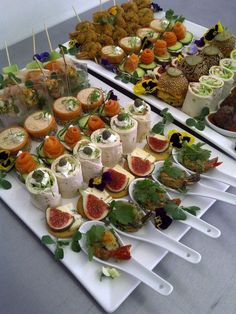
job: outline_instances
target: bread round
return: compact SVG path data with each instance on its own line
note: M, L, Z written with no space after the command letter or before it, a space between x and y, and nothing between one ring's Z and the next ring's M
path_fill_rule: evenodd
M137 36L131 36L129 37L125 37L119 40L119 45L127 54L134 53L138 53L140 51L141 47L141 39Z
M109 46L104 46L101 51L101 57L102 59L106 59L109 63L116 64L120 63L124 57L125 55L124 51L121 47L112 45L107 45Z
M20 150L27 149L30 143L30 138L27 132L24 128L17 126L12 126L12 127L5 129L4 130L0 132L0 149L5 150L7 150L13 155L17 154Z
M77 99L78 99L82 107L83 111L90 111L95 109L99 107L103 104L104 100L104 98L102 90L98 88L90 87L91 88L86 88L80 91L79 92L77 95ZM91 95L96 92L98 96L96 100L91 99Z
M37 111L27 117L24 123L24 127L30 135L32 137L36 139L40 139L46 136L46 135L50 135L54 132L56 132L57 126L55 119L51 114L48 114L48 119L44 118L46 112L42 111Z
M138 34L136 35L142 39L145 37L147 37L148 40L153 43L157 40L159 36L158 32L157 32L153 29L150 27L145 27L147 28L142 28L138 29L136 34Z
M54 115L58 121L63 123L68 122L75 119L79 117L81 113L81 105L79 101L76 97L68 96L66 97L61 97L55 100L54 104L53 105L53 109Z
M149 27L150 25L150 29L151 28L157 32L163 33L164 31L165 33L165 29L162 27L161 22L162 22L161 19L155 19L151 21Z

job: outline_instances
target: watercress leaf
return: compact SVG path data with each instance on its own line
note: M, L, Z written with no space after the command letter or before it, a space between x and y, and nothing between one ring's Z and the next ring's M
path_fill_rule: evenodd
M196 206L191 206L187 207L183 207L184 210L195 216L196 216L196 213L199 209L200 211L200 208Z
M57 243L59 246L68 246L70 243L71 242L67 241L58 240Z
M186 220L187 217L182 208L176 204L171 202L169 202L165 207L165 211L171 216L173 220Z
M205 121L199 121L195 124L197 125L195 126L198 130L203 131L205 128Z
M0 172L0 179L5 178L6 177L6 173L2 172Z
M71 246L72 251L76 252L80 252L81 250L81 248L78 242L76 241L72 241Z
M55 260L58 260L56 261L63 259L64 257L64 250L61 248L57 246L54 253Z
M151 131L156 134L159 134L164 135L164 126L163 122L158 122L158 123L154 125Z
M201 115L200 113L201 117L204 117L209 114L209 108L208 107L204 107L201 111Z
M7 190L11 189L12 185L10 182L4 179L1 179L0 184L3 189Z
M174 13L175 12L171 9L170 9L168 10L167 10L165 15L166 19L170 20L171 18L172 20L172 17Z
M41 239L41 242L45 245L49 245L57 243L52 239L52 237L48 235L43 235Z
M120 75L116 75L114 78L117 80L121 80L121 79Z
M194 119L190 118L189 117L186 121L186 125L190 127L194 127L196 125L196 121Z
M79 241L82 237L82 236L81 232L77 231L74 235L72 239L74 241Z

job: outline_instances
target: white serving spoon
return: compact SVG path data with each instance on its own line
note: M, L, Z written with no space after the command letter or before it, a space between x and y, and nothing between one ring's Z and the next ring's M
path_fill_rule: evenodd
M208 223L187 212L185 212L187 219L185 220L178 220L179 222L187 225L199 231L200 232L204 233L204 234L213 238L217 238L221 235L221 231L219 229ZM137 203L135 200L132 192L131 189L133 189L135 183L133 183L133 185L130 189L130 196L132 200L136 203ZM156 169L154 169L153 174L155 173ZM137 181L141 179L136 179ZM159 230L155 228L157 231Z
M210 175L204 174L200 174L201 178L213 180L217 181L236 187L236 177L231 176L221 171L217 168L216 168L209 170L209 172ZM175 162L185 169L188 173L194 174L196 172L194 172L187 168L179 162L177 157L178 153L176 149L174 148L172 151L172 156Z
M165 280L141 264L135 259L132 256L130 260L117 262L114 260L105 261L93 256L93 259L96 261L111 267L114 267L127 273L135 277L140 280L159 293L163 295L168 295L173 291L173 286ZM105 226L104 222L96 221L89 221L82 224L80 228L80 233L84 234L94 225L101 225ZM87 254L87 250L85 242L85 236L83 235L80 241L80 245L83 251ZM123 244L121 239L114 230L116 236L122 245Z
M113 228L118 232L128 237L129 237L153 244L161 247L165 249L169 249L166 247L164 247L163 239L161 239L159 234L164 234L156 228L153 224L153 223L149 221L140 229L138 231L131 233L120 230L112 224ZM184 223L192 227L208 236L212 237L213 238L217 238L221 235L221 231L217 228L210 224L192 215L187 212L185 212L185 213L187 217L186 221L182 221L182 219L180 222ZM183 248L183 244L177 241L171 245L177 244L176 245L179 249ZM129 201L125 199L117 199L114 201L117 201L121 200L127 202ZM177 255L184 258L185 260L187 255L186 251L184 256ZM154 235L155 236L155 240L153 240ZM174 253L175 255L175 252L171 252ZM166 236L165 233L164 236Z
M218 200L231 204L236 205L236 195L226 192L221 191L217 189L209 187L199 182L197 182L192 185L188 186L188 190L187 194L190 195L194 195L211 198L212 199ZM155 172L157 176L158 169L162 166L164 162L157 162L155 166ZM173 164L177 167L184 171L189 175L185 168L178 164ZM178 190L172 189L166 186L165 187L169 190L170 190L175 193L180 193ZM156 177L152 176L157 182L158 180L156 175Z

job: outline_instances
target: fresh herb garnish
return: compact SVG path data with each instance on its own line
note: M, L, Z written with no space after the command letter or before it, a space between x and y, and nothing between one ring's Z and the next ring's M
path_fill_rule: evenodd
M100 92L98 90L94 89L90 94L88 97L89 101L92 103L96 102L100 97Z
M116 80L119 80L126 84L130 82L130 83L135 84L140 80L140 78L137 72L138 71L134 71L132 74L130 73L119 71L117 75L115 77Z
M165 127L166 126L174 121L174 119L172 115L168 112L169 110L167 107L160 112L160 115L163 117L161 121L154 125L151 131L152 132L156 134L164 135L164 131Z
M102 240L102 237L105 231L105 230L104 226L99 225L95 225L91 227L91 229L86 232L86 244L88 253L88 257L90 261L92 260L94 253L93 251L94 243L99 242Z
M11 189L12 185L9 181L5 179L6 175L6 173L0 172L0 188L4 189L6 190Z
M162 203L166 201L166 196L165 198L166 190L157 182L152 182L154 181L148 179L144 179L136 182L133 193L135 201L141 206L145 208L149 205L154 205L157 207L160 202Z
M133 209L133 205L127 202L119 201L112 201L110 204L110 211L108 215L108 217L112 224L116 225L118 223L125 225L132 224L135 218L134 212Z
M177 179L184 176L185 174L185 172L179 168L175 166L173 166L173 163L168 159L166 159L163 165L160 170L160 173L163 172L167 173L168 176L174 179Z
M80 246L78 241L80 240L82 235L81 234L78 230L71 239L67 240L60 240L57 238L53 238L49 235L43 235L41 240L44 245L53 245L55 246L54 255L55 260L60 260L64 258L64 251L63 247L71 245L70 246L71 250L75 252L80 252L81 250Z
M210 158L211 152L211 151L201 148L206 144L201 142L200 142L196 144L188 145L185 141L182 145L182 147L179 151L178 156L179 161L182 162L184 158L186 158L192 161L206 161Z
M199 207L195 206L186 207L180 206L172 202L169 202L165 207L165 212L171 216L173 220L186 220L187 218L187 216L185 212L183 211L186 211L190 213L195 216L196 216L196 212L201 209Z
M172 28L173 24L175 24L177 22L182 22L180 23L184 22L185 18L181 15L175 15L173 10L171 9L170 9L166 11L165 18L168 20L169 24L167 26L166 31L170 30Z
M186 125L190 127L194 127L199 130L202 131L204 130L206 125L205 121L205 117L209 114L209 109L208 107L204 107L201 111L201 113L197 116L193 118L188 118L186 121Z

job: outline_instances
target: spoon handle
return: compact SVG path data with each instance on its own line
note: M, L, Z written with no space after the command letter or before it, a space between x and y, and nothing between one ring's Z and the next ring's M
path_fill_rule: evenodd
M166 296L170 294L173 290L173 286L168 282L153 272L149 270L133 258L127 262L123 262L114 264L114 267L118 268L123 271L135 277L159 293Z
M212 180L212 179L226 184L230 185L234 187L236 187L236 177L234 177L222 172L218 169L214 169L214 172L212 172L212 176L208 176L203 174L204 175L200 175L204 178L208 178Z
M199 263L201 259L201 255L196 251L185 245L171 238L162 232L156 229L154 229L148 238L150 243L157 245L180 257L191 263Z
M187 219L185 220L181 220L181 223L183 223L189 226L213 238L217 238L221 235L221 231L219 229L212 225L194 216L187 212L185 212Z
M212 188L209 187L200 183L197 183L189 189L188 194L197 195L211 198L217 200L218 200L231 204L236 205L236 195L234 195L230 193L225 192Z

